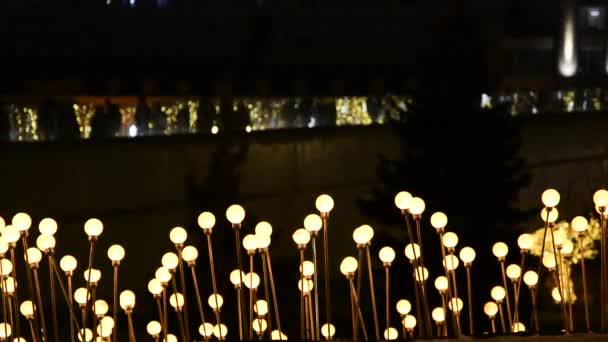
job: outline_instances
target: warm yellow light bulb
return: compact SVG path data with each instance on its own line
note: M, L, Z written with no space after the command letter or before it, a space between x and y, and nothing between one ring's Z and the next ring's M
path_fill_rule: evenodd
M347 257L342 260L342 261L340 265L340 270L345 276L351 275L355 272L356 272L358 265L358 263L356 259L352 257Z
M31 227L32 221L31 217L26 213L20 212L13 216L11 224L15 227L20 231L27 231Z
M300 228L302 229L298 229L293 233L292 238L295 243L299 246L306 246L310 240L311 236L308 230L304 229Z
M493 245L492 250L493 254L498 258L505 258L508 253L508 246L503 242L498 242Z
M518 280L521 275L521 267L515 264L511 264L507 266L506 270L506 274L509 279L514 280Z
M545 207L552 208L558 205L560 200L560 196L558 191L554 189L547 189L542 193L541 200Z
M161 324L157 321L153 321L155 320L151 321L147 324L146 329L147 333L153 337L158 337L160 334L162 330L162 328Z
M412 196L409 192L403 191L401 192L400 192L396 195L394 200L395 204L398 208L402 210L406 210L410 208L410 203L413 197Z
M169 252L164 254L161 260L161 264L167 269L170 271L176 269L179 263L179 258L176 254L172 252Z
M257 224L255 228L255 234L258 235L271 236L273 231L272 227L269 222L263 221Z
M329 339L335 335L336 330L334 325L325 323L325 324L322 325L321 329L321 333L325 339Z
M40 221L39 226L39 230L41 234L50 235L54 235L56 232L58 228L58 224L57 223L54 219L50 218L45 218Z
M546 222L553 223L558 219L559 213L557 209L555 208L551 209L551 211L549 211L545 208L543 208L540 215L542 220Z
M411 304L408 300L404 299L402 299L398 301L396 305L396 308L399 314L403 316L408 315L411 310Z
M129 290L125 290L120 293L119 300L121 308L126 311L133 309L135 305L135 294L131 291Z
M451 232L446 232L443 236L442 242L444 246L445 247L449 249L454 248L455 248L458 243L458 237L455 233Z
M416 319L415 317L411 315L407 315L404 319L403 321L403 325L407 328L405 329L411 330L415 328L416 326Z
M425 208L425 204L424 200L418 197L413 197L410 202L410 206L409 210L412 215L420 215L424 212Z
M525 252L530 250L532 247L534 243L534 238L531 234L524 233L519 236L517 242L520 249L520 250Z
M411 261L415 260L419 258L420 258L420 249L419 245L410 243L411 244L406 245L404 252L405 256Z
M307 231L312 232L316 232L321 230L322 228L322 221L321 217L316 214L310 214L305 217L304 222L304 227Z
M584 217L580 216L577 216L572 220L571 225L573 230L580 233L585 231L587 229L588 225L588 220Z
M102 222L98 219L94 218L91 218L85 222L84 229L86 234L91 238L95 238L99 236L103 231L103 226Z
M446 256L443 261L443 265L448 271L452 271L456 270L459 265L459 262L457 257L453 255L446 255Z
M599 189L601 190L596 191L593 196L593 200L594 204L598 207L604 207L608 206L608 191L604 189Z
M380 249L379 254L379 259L385 264L391 264L394 260L396 256L394 249L390 247L387 246Z
M236 225L241 224L245 217L245 211L243 207L237 204L234 204L229 207L226 212L226 216L229 222L230 222L234 225Z
M177 245L182 245L186 240L188 235L186 230L182 227L174 227L170 232L169 237L171 242Z
M446 215L442 212L435 212L435 213L431 215L430 220L431 224L435 229L440 230L445 228L448 222L448 219Z
M399 335L397 329L396 329L392 327L387 328L389 329L385 329L383 335L385 340L397 340Z
M466 266L471 263L475 260L476 254L473 248L469 247L466 247L462 248L459 254L460 258Z
M197 221L199 227L205 231L212 231L216 221L215 216L210 212L203 212L198 216Z
M542 263L547 269L551 270L555 269L556 265L556 258L553 254L545 252L542 259Z
M317 209L320 213L328 213L333 209L334 205L334 201L332 197L326 194L321 194L323 195L318 196L315 202L315 205Z
M185 247L184 247L181 253L182 258L185 262L189 263L195 261L198 257L198 253L197 249L193 246L187 246Z
M527 271L524 275L523 280L525 284L529 287L533 287L537 285L538 281L538 274L534 271Z
M495 317L498 312L498 307L496 303L494 302L488 302L486 303L485 303L483 308L484 312L488 317L493 318Z
M115 244L110 247L107 252L108 258L112 261L116 262L120 262L124 257L125 255L125 251L123 247L121 245Z
M498 302L502 302L502 301L505 297L506 293L504 288L501 286L494 286L491 291L491 295L492 299Z
M448 288L448 279L444 276L438 276L435 280L434 284L436 289L440 292L443 292L447 290Z

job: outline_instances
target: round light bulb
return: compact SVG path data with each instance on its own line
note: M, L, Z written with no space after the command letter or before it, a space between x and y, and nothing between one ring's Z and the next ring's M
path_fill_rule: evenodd
M201 228L205 231L212 231L213 228L216 222L215 216L210 212L202 212L198 217L197 221L200 228Z
M401 191L395 196L394 200L395 204L398 208L402 210L406 210L410 208L410 204L413 197L410 193L405 191Z
M508 253L508 246L503 242L498 242L493 245L492 250L493 254L498 258L505 258Z
M396 329L392 327L387 328L389 329L385 329L383 335L385 340L394 340L398 339L398 334L399 336L397 329Z
M560 198L559 192L557 190L553 189L547 189L542 193L541 200L545 207L551 208L555 207L559 204Z
M127 311L132 309L135 305L135 295L132 291L128 290L125 290L120 293L119 298L120 306L123 310Z
M213 324L206 322L205 323L200 325L199 328L199 333L201 336L209 338L209 337L213 336L214 327Z
M340 269L341 273L348 276L356 272L358 265L358 263L356 259L352 257L347 257L342 260L342 261L340 265Z
M31 266L39 264L42 258L42 254L38 248L34 247L31 247L27 249L27 261L28 259Z
M79 329L81 330L77 333L78 339L79 341L84 342L89 342L93 340L93 333L91 329L87 328L83 329Z
M10 295L11 295L14 293L15 289L15 283L14 278L13 278L9 276L4 282L6 285L6 286L1 282L0 281L0 285L4 290L4 287L6 287L5 292Z
M254 310L257 315L260 316L265 316L268 312L268 303L264 300L257 300L254 306Z
M253 234L249 234L244 237L244 238L242 242L244 249L249 252L254 252L257 248L257 237Z
M169 252L164 254L161 260L161 264L167 269L170 271L176 269L179 263L179 258L176 254L172 252Z
M25 317L28 319L32 319L34 316L34 305L32 301L27 300L22 302L19 308L20 308L20 313Z
M268 248L271 242L271 238L270 235L256 234L255 233L256 238L257 248L260 249L264 250Z
M273 231L272 227L269 222L263 221L257 224L255 228L255 234L258 235L271 236Z
M243 207L237 204L234 204L229 207L226 212L226 216L229 222L230 222L234 225L236 225L241 224L245 217L245 211Z
M386 246L388 247L383 247L379 252L379 258L383 263L388 264L392 263L394 260L396 256L395 252L393 248Z
M398 301L396 305L396 308L399 314L403 316L408 315L411 310L411 304L408 300L404 299L402 299Z
M110 247L107 252L108 257L111 261L118 262L119 262L124 258L125 254L125 250L121 245L115 244L111 246Z
M438 324L442 324L445 320L445 313L442 307L437 307L432 310L431 315L434 321Z
M310 214L305 217L304 222L304 227L307 231L312 232L317 232L321 230L323 225L322 220L320 216L316 214Z
M15 244L20 238L20 233L18 229L14 226L10 225L5 227L3 232L2 235L6 240L9 244Z
M8 251L9 247L8 243L5 237L0 235L0 255L3 255Z
M502 301L505 297L506 293L504 288L501 286L494 286L491 291L491 295L492 299L498 302L502 302Z
M362 225L354 230L353 233L353 240L359 245L366 245L370 242L373 237L374 233L372 227L368 225Z
M103 316L100 320L96 330L98 335L97 339L100 342L106 341L108 337L110 337L113 331L114 327L114 323L113 318L108 316Z
M171 242L177 245L182 245L186 240L188 235L186 230L182 227L174 227L170 232L169 236Z
M557 248L561 248L563 245L567 237L565 232L561 230L558 230L554 232L554 241L555 245Z
M512 332L515 333L519 333L526 332L526 329L524 324L520 322L514 322L513 325Z
M182 294L180 293L174 293L170 296L169 300L170 306L179 311L183 308L184 304L184 298Z
M230 277L230 282L235 286L240 286L241 282L241 278L244 282L245 277L245 273L236 269L230 273L229 279ZM240 276L239 274L240 272Z
M577 216L572 220L571 225L573 230L580 233L585 231L587 229L588 225L588 220L584 217L580 216Z
M551 293L551 295L553 299L556 303L560 303L562 299L562 297L560 293L558 288L556 287L554 287Z
M54 249L56 243L55 239L52 235L42 234L36 239L36 245L41 251L48 252Z
M181 253L182 259L188 263L192 262L196 260L198 256L198 252L196 248L193 246L187 246L185 247L184 247Z
M332 197L326 194L321 194L323 195L318 196L315 202L316 209L321 213L328 213L333 209L334 205L334 201Z
M550 253L545 252L542 259L542 263L547 269L551 270L555 269L556 265L556 259L554 255Z
M542 220L546 222L553 223L556 221L559 215L558 210L554 208L549 212L546 208L543 208L540 215Z
M604 189L600 189L595 192L593 196L593 200L594 204L598 207L604 207L608 206L608 191Z
M430 220L431 224L435 229L440 230L445 228L447 224L448 220L447 216L442 212L435 212L435 213L431 215Z
M169 282L171 280L172 276L172 275L167 268L163 267L160 267L156 270L155 275L156 279L158 279L159 280L161 284L165 284Z
M561 251L562 255L566 256L567 257L571 256L574 247L572 241L568 239L569 240L565 240L562 246L562 250Z
M506 274L509 279L514 280L518 280L521 275L521 267L515 264L511 264L507 266L506 270Z
M448 232L443 235L442 243L443 242L444 247L449 248L447 249L455 248L458 242L458 238L456 234L452 232Z
M425 268L427 267L418 266L414 271L414 276L415 280L419 282L423 282L427 280L429 275L428 269Z
M104 316L108 311L109 307L106 301L102 300L96 300L94 304L94 311L95 315L100 316Z
M11 261L7 259L1 259L0 261L0 265L1 275L5 277L10 275L11 274L13 269L13 265Z
M91 218L85 222L84 229L85 232L89 237L94 238L99 236L103 231L103 226L102 222L98 219L94 218Z
M252 327L255 332L259 334L267 330L267 326L268 328L266 320L262 318L255 318L252 323Z
M245 284L246 287L250 289L256 289L259 287L260 283L260 276L255 273L251 273L251 272L246 274L243 280Z
M301 264L300 269L300 271L304 277L310 277L314 275L315 268L314 267L314 263L310 261L306 260Z
M520 250L525 251L529 251L532 247L534 243L534 238L531 234L524 233L519 236L517 242L520 249Z
M151 321L147 324L146 329L147 333L153 337L158 337L160 334L162 330L162 328L161 324L157 321L153 320L154 321Z
M434 285L436 289L440 292L443 292L447 290L448 288L448 279L444 276L438 276L435 280Z
M76 269L77 265L77 261L73 256L69 255L66 255L61 258L60 263L60 267L64 272L69 273L73 272Z
M408 315L404 318L403 323L406 328L406 329L411 330L415 328L417 322L415 317L411 315Z
M161 294L163 290L163 288L159 280L155 278L149 281L147 286L148 290L153 296L157 296Z
M225 339L228 333L228 329L226 325L222 324L218 325L215 325L214 327L213 334L216 338L220 339L221 338Z
M288 339L287 335L277 330L273 330L271 333L271 340L276 340L287 341Z
M173 334L167 334L166 338L163 339L163 342L178 342L178 341L177 337Z
M462 311L463 307L463 302L460 298L456 297L452 297L448 303L448 306L450 310L457 313Z
M82 306L85 305L85 304L87 300L87 289L85 288L77 288L74 293L74 297L73 297L76 302L77 303ZM90 291L89 294L89 300L91 296L91 295Z
M413 197L411 201L410 202L410 206L409 210L412 215L420 215L424 212L425 208L425 203L421 198L417 197Z
M533 287L537 285L538 281L538 274L534 271L528 271L524 273L523 280L525 284L529 287Z
M11 224L15 227L20 231L27 231L31 227L32 221L31 217L27 214L22 212L13 216Z
M298 289L305 294L306 294L310 293L313 289L314 285L313 281L309 279L302 279L298 281Z
M50 235L54 235L56 232L58 228L58 224L57 223L54 219L50 218L43 218L39 223L39 230L41 234Z
M325 323L325 324L322 325L321 329L321 333L325 339L329 339L335 335L336 330L334 325Z
M12 334L12 329L10 324L8 323L3 323L0 323L0 339L5 340L9 338Z
M420 248L418 244L415 243L411 243L405 246L404 252L405 256L411 261L412 261L419 258L420 256Z
M456 256L452 255L446 255L446 256L443 261L443 265L448 271L452 271L456 270L459 264L458 258Z
M465 247L460 250L460 251L459 255L461 260L462 260L465 265L470 264L475 260L476 254L473 248L469 247Z
M483 308L484 312L487 316L491 318L495 317L498 312L498 307L496 303L494 302L488 302L486 303L485 303Z
M101 277L101 273L100 270L96 269L88 269L83 272L83 274L85 282L89 282L93 284L95 284L99 282Z
M309 231L301 228L302 229L298 229L293 233L292 238L295 243L299 246L305 246L310 241L311 237Z

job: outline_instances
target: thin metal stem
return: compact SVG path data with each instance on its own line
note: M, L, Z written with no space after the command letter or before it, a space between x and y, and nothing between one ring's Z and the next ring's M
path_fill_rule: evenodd
M509 325L509 330L511 333L513 326L511 308L510 306L509 289L507 281L506 273L505 268L505 262L504 258L499 259L500 264L504 288L505 290L505 300L506 304L508 321Z
M39 317L41 324L42 332L44 340L44 341L48 341L46 325L43 304L40 289L38 277L37 268L32 268L31 270L33 274L34 284L36 292L36 296L38 304L38 308Z
M237 265L239 272L239 276L240 284L244 284L242 276L242 272L243 268L241 247L240 230L240 224L234 225L233 223L233 228L235 235L235 241L237 261ZM244 336L248 325L251 323L249 322L246 323L244 317L239 317L241 320L241 325L243 329L242 335ZM244 295L242 291L238 299L241 303L241 307L244 307ZM210 234L208 236L208 245L211 246ZM222 336L219 337L222 338Z
M311 240L312 244L313 257L314 267L313 281L314 285L313 287L314 291L314 299L315 303L314 308L314 314L315 320L314 319L315 326L311 329L314 331L314 335L313 340L320 340L320 328L319 305L319 293L320 289L318 286L318 269L317 262L316 239L318 233L314 232ZM329 322L327 322L327 323L329 327ZM331 337L328 338L331 339Z
M387 334L390 327L390 268L389 266L385 266L385 300L386 328Z
M182 317L182 309L179 305L179 303L177 300L178 289L177 286L177 282L175 279L175 274L173 274L171 281L174 293L176 297L176 304L177 304L175 308L176 312L181 340L186 341L186 336L183 318Z
M313 320L313 314L312 301L312 297L310 293L308 293L306 297L307 297L307 307L308 317L307 315L311 327L314 325ZM312 336L314 333L312 328L310 332Z
M545 247L547 231L549 226L549 213L552 209L548 207L546 211L545 224L541 246L540 255L538 264L537 269L537 274L540 279L541 274L542 264L542 259L544 255L544 251ZM533 297L533 302L536 303L538 302L538 291L534 291L532 294L534 298ZM538 308L533 308L534 311L538 311Z
M447 291L447 297L452 299L453 295L453 292L448 270L447 263L444 266L444 275L447 281L448 286ZM443 244L443 238L444 232L442 231L438 231L439 237L440 247L442 254L442 262L446 262L446 255L447 255L445 246ZM454 315L450 315L452 320L452 326L457 337L456 332L457 323ZM447 311L450 309L447 306L447 298L446 302L443 307L445 315L448 315ZM447 316L445 325L447 331Z
M360 321L364 339L366 342L368 339L368 335L366 329L365 321L364 321L363 317L359 303L358 296L354 286L354 283L352 277L349 277L349 281L353 295L355 305L357 314Z
M10 295L7 295L7 299L8 315L9 323L13 328L15 319L13 318L12 301Z
M371 261L371 257L369 247L367 244L365 247L367 258L367 264L368 272L370 287L370 291L372 302L372 308L373 312L374 324L376 336L376 340L380 340L381 338L379 323L376 304L376 300L374 284L373 277Z
M330 282L329 278L330 274L329 263L330 265L328 230L328 212L322 215L323 228L324 242L324 269L325 291L325 301L326 317L326 321L329 328L331 325L331 305ZM319 327L317 325L317 333L316 337L319 338L319 334L318 331ZM330 335L329 340L334 339Z
M276 289L274 279L269 249L264 252L267 259L267 264L269 273L273 302L274 309L277 326L279 333L279 340L283 341L283 337L281 327L280 317L278 305L278 299L276 293Z
M183 264L182 253L183 247L177 247L178 255L178 261L180 277L181 288L184 299L183 307L182 309L186 338L186 342L190 341L190 333L188 316L187 293L184 268Z
M132 314L130 310L128 310L127 313L128 322L128 326L129 332L130 342L134 342L136 341L135 337L133 324L132 319Z
M565 309L565 296L563 292L562 293L561 288L562 287L558 286L558 290L560 295L560 303L562 318L563 329L567 332L568 332L568 322L567 313ZM555 282L559 284L560 283L559 274L558 274L556 269L552 270L552 275L554 279Z
M197 306L199 313L200 319L203 326L203 329L207 329L205 327L205 320L202 302L197 278L195 268L195 264L193 263L189 265L189 266L191 270L191 273L193 281L195 294L197 302ZM205 333L204 335L207 336L206 330Z
M57 310L56 299L55 282L53 268L51 264L51 257L49 253L48 257L49 265L49 282L51 298L51 308L53 328L53 335L55 342L59 342L59 332L58 323Z
M581 255L580 256L581 263L582 279L583 286L584 308L585 314L586 330L589 334L591 332L591 328L590 321L588 305L587 282L584 249L583 233L579 234L578 239L580 250Z
M118 326L117 322L118 308L118 276L119 264L114 261L113 270L113 319L115 323L113 329L113 342L117 342L118 334Z
M299 252L300 260L298 269L300 273L300 283L302 288L300 291L300 339L305 341L306 335L306 331L305 324L308 318L305 318L304 295L304 279L303 272L304 252L304 248L299 248ZM315 268L315 274L317 271ZM315 293L317 290L315 287Z
M86 300L84 309L83 322L83 329L81 334L82 340L87 340L84 336L84 329L86 328L86 324L89 302L90 302L89 295L90 297L91 285L92 285L90 281L91 277L91 273L93 263L94 255L95 239L90 237L90 246L88 262L88 274L86 288L86 293L85 300Z
M554 234L553 229L550 229L551 237L555 262L555 270L557 278L558 288L560 294L561 300L562 311L564 319L564 327L567 332L569 332L569 328L567 322L567 317L565 301L564 299L565 295L563 288L560 274L559 267L560 260L558 260L559 255L556 249Z
M494 320L494 318L490 318L491 326L492 334L496 334L495 318Z
M167 297L167 284L163 284L163 291L162 295L163 299L163 312L164 320L163 318L164 328L165 340L167 340L168 332L168 316Z
M525 256L527 252L528 251L522 251L521 254L521 259L520 268L521 272L520 276L517 281L515 297L514 308L514 315L513 322L519 322L519 300L521 293L521 285L523 276L525 261Z
M361 246L357 246L358 254L358 264L360 268L364 267L363 248L365 247ZM364 272L357 272L357 276L356 274L357 280L356 289L357 293L361 293L360 289L361 289L362 278ZM354 338L356 340L358 340L358 331L359 333L358 324L358 320L355 319L355 323Z
M501 323L502 331L503 334L506 333L505 322L503 313L502 304L503 303L499 302L497 304L498 306L500 319Z
M211 238L210 234L207 234L207 239L209 259L212 279L212 284L214 293L214 297L216 308L220 308L219 307L217 296L218 292L215 271L214 259ZM224 336L223 337L223 332L221 328L221 320L219 310L215 310L216 320L219 327L220 335L220 340L223 340ZM240 244L237 239L237 243L239 254L239 276L242 285L242 273L240 263ZM239 235L239 230L235 230L238 238Z
M161 299L162 296L160 294L159 296L155 296L155 299L158 312L159 316L159 320L161 324L162 328L163 334L166 335L166 326L164 319L164 316L162 308ZM165 335L165 338L166 340L166 336Z
M535 333L538 334L540 333L539 322L538 317L537 298L536 293L537 291L535 287L531 287L530 289L531 293L533 310L532 320L533 318L535 325Z
M566 293L567 293L566 297L568 301L568 310L569 324L569 328L570 332L574 331L573 315L572 300L571 294L570 277L570 258L567 258L566 260L565 279L566 283L567 281L566 288Z
M254 299L253 290L254 292L253 286L253 282L254 264L253 259L254 255L250 253L249 258L250 272L250 276L249 281L250 279L249 294L249 320L250 324L249 337L250 340L253 340L254 335L253 324L253 313Z
M32 339L36 342L39 340L37 337L33 322L33 319L27 319L30 328L30 332L32 336Z
M606 332L606 270L606 265L605 267L606 259L605 222L605 216L601 213L601 249L601 328L602 332Z
M470 336L474 336L474 327L473 306L472 296L471 275L471 268L470 264L465 266L466 270L467 282L468 301L469 323L469 332Z
M267 329L270 333L272 330L272 313L270 309L272 304L272 298L269 289L269 283L267 267L265 254L264 254L263 250L260 250L260 256L262 260L262 265L264 284L264 296L269 308L269 313L267 317Z
M69 292L66 292L66 289L57 267L57 265L53 255L49 253L51 263L57 280L63 295L68 305L69 310L72 324L73 323L77 330L81 330L73 307L72 286L72 275L70 274L67 275L68 280Z
M7 308L6 310L7 303L6 296L7 298L6 289L7 289L6 284L6 278L2 278L3 283L2 300L2 310L4 322L8 322L7 315ZM8 328L6 324L4 324L4 336L9 336L8 332ZM0 265L0 274L3 273Z

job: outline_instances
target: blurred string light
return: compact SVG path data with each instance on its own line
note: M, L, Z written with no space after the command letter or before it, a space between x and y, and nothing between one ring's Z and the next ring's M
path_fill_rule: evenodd
M91 134L91 121L95 113L96 109L95 105L91 104L83 104L85 105L74 104L73 107L79 128L80 137L83 139L89 139Z
M197 130L198 114L200 103L198 100L188 100L186 104L188 108L189 118L188 122L189 126L189 128L188 126L190 132L196 132Z
M119 109L121 116L121 123L120 136L126 136L133 137L137 135L136 118L136 106L121 106ZM135 130L132 130L134 126Z
M39 140L38 117L38 111L36 108L28 106L11 105L9 109L11 124L16 132L16 141L35 141Z
M336 105L336 126L351 125L368 125L372 124L372 120L367 108L367 97L344 97L342 98L337 98L335 103Z

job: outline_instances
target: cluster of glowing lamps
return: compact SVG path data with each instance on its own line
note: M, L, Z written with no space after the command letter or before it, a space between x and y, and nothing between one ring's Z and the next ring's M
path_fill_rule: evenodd
M58 324L56 291L58 287L69 310L70 324L70 341L117 341L120 307L126 316L129 341L136 340L132 317L136 302L134 292L127 290L118 293L119 267L126 254L121 245L113 245L106 251L113 268L113 294L111 304L97 296L101 273L93 264L97 242L103 231L102 221L93 218L85 222L84 229L89 242L88 266L82 274L85 286L73 290L77 260L71 255L64 255L57 264L54 252L57 223L51 218L41 219L35 248L27 245L32 220L26 213L17 213L9 226L0 221L0 286L2 290L2 316L4 321L0 323L0 341L62 341ZM348 282L353 340L376 340L420 337L424 338L475 335L471 270L476 254L472 247L461 247L457 257L458 235L445 229L449 220L444 213L436 212L430 216L430 223L439 238L442 273L432 282L441 300L441 306L430 308L428 283L430 273L424 258L422 218L425 208L424 200L401 191L395 198L395 204L403 215L409 243L405 244L404 253L412 268L412 287L415 299L413 304L405 298L395 302L401 323L401 333L391 323L390 269L396 257L395 249L385 246L379 249L378 256L385 272L384 323L379 316L372 266L371 248L375 230L368 225L359 226L352 232L358 257L348 256L341 261L339 269ZM532 307L529 326L536 334L540 332L538 313L538 282L543 268L548 271L554 284L550 295L560 307L564 333L574 332L570 266L574 250L571 235L579 240L586 331L591 332L583 240L589 222L582 216L575 217L567 234L554 230L560 196L555 189L543 191L541 217L545 224L541 246L542 255L535 270L526 270L526 258L535 242L531 234L521 234L517 240L520 253L520 264L507 264L508 245L497 241L491 249L499 264L501 284L492 287L483 309L490 322L491 334L526 332L526 326L521 322L519 309L523 282L529 290ZM156 341L194 341L198 339L189 329L191 319L200 322L198 332L204 341L228 339L228 326L221 316L224 299L218 291L212 241L212 233L217 221L211 212L202 212L196 221L206 239L213 292L205 301L214 314L213 319L206 318L195 267L199 252L195 246L185 244L189 235L183 227L174 227L168 235L175 249L164 254L153 278L146 286L156 305L158 319L146 324L146 331ZM287 340L282 328L270 253L272 226L264 221L257 223L253 233L240 238L245 211L240 205L231 205L225 213L234 233L236 268L228 274L236 295L239 340L258 339ZM303 219L303 228L295 230L292 236L299 252L298 279L301 340L332 340L337 331L331 316L328 220L335 203L329 195L320 195L315 202L319 214L310 214ZM601 330L608 326L608 305L605 233L608 202L608 190L598 190L593 197L601 227ZM51 321L45 317L40 280L41 265L45 255L48 260ZM460 316L466 304L459 296L456 273L460 264L465 267L468 320L468 332L463 331ZM361 306L363 275L370 288L372 322L367 321ZM17 249L24 254L26 286L17 286ZM187 291L195 291L197 318L188 317ZM176 319L179 337L169 332L169 316ZM317 240L322 235L322 261L317 260ZM255 273L255 257L261 258L262 276ZM324 305L322 326L319 293L323 295ZM186 272L191 273L192 285L186 283ZM312 261L305 258L310 245ZM247 256L247 268L243 260L242 248ZM319 275L318 264L323 264L323 272ZM175 314L169 315L169 305Z

